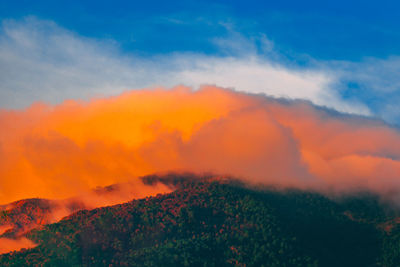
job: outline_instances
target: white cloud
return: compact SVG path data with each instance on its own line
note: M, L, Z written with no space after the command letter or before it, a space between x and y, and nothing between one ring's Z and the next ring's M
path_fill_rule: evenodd
M366 87L370 90L383 93L392 93L400 90L400 79L399 75L400 71L400 56L392 56L384 59L372 58L366 58L360 62L336 62L336 64L332 64L341 72L341 79L346 80L357 81L362 86Z
M200 54L178 53L149 58L142 58L120 52L117 46L111 42L88 39L68 31L49 21L45 21L30 17L22 21L3 21L0 39L0 108L17 108L24 107L35 101L57 103L70 98L87 98L100 95L114 95L128 89L158 86L171 87L180 84L188 85L196 88L202 84L213 84L253 93L264 93L272 96L303 99L341 111L366 115L370 113L367 107L355 101L345 101L330 87L338 78L331 72L312 69L294 69L280 65L258 55L251 44L242 44L247 41L239 35L240 45L249 49L234 48L235 56L217 57ZM268 41L269 51L274 46ZM220 44L226 46L226 42L218 40ZM261 42L267 42L264 35Z
M346 99L355 99L359 102L364 103L372 111L373 115L395 125L400 125L400 75L400 56L392 56L387 58L365 58L359 62L339 61L317 62L318 69L325 69L335 73L336 77L336 81L331 85L338 93L343 95Z
M33 18L29 18L22 22L4 21L0 43L0 78L2 82L0 86L1 106L12 107L28 106L32 101L38 100L52 102L59 102L66 98L84 98L96 94L114 94L120 92L125 86L140 78L139 69L132 69L131 65L116 53L109 44L83 38L65 30L48 21L40 21Z
M195 86L206 83L252 93L264 93L276 97L280 97L296 99L304 99L309 100L316 104L332 108L343 112L368 115L369 111L366 107L358 103L342 101L330 87L335 78L327 73L309 70L295 70L286 68L253 56L239 58L215 58L207 57L191 58L192 62L192 66L175 74L173 80L180 81L186 85Z

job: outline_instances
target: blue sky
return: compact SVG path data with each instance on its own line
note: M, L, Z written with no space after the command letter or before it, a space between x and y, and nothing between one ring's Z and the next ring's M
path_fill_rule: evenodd
M0 17L1 21L0 38L0 108L23 108L34 101L57 103L68 98L87 98L92 96L117 94L127 89L156 86L171 86L182 84L195 87L208 83L255 93L263 93L277 97L300 98L341 111L380 118L392 124L400 125L400 20L398 14L400 6L396 1L303 1L83 1L12 1L0 0Z

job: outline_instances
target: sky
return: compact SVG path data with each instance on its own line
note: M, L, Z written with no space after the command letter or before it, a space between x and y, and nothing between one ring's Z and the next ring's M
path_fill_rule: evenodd
M129 181L142 175L172 171L210 172L247 179L257 183L333 192L368 190L386 197L398 194L400 167L400 21L397 15L399 5L394 1L337 1L333 2L307 1L145 1L0 1L0 204L27 197L63 198L81 194L92 188Z
M342 112L378 118L397 127L400 123L400 75L400 20L397 13L400 4L394 1L266 1L58 1L10 1L0 0L0 109L23 109L38 101L56 105L67 99L89 99L93 97L115 95L127 90L160 86L171 87L178 85L190 86L195 89L204 83L252 93L261 93L269 96L308 100L317 105L328 107Z
M25 198L78 199L88 207L107 205L146 195L169 192L171 188L146 186L137 178L144 175L174 172L212 173L218 176L232 176L252 185L263 185L316 191L330 195L369 191L400 206L400 22L398 1L343 1L255 1L218 0L152 1L0 0L0 205ZM103 199L93 193L92 189L118 183L121 189ZM1 240L6 249L32 246L30 240ZM63 211L53 217L60 219L67 212Z

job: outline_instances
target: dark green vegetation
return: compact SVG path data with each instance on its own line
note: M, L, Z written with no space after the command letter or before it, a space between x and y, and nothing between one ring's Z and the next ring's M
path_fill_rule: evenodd
M373 196L363 196L333 201L318 194L299 192L256 191L244 188L240 184L193 179L179 179L168 177L163 182L174 183L178 189L172 193L129 202L124 204L91 210L80 211L56 223L28 232L27 236L39 244L36 248L7 254L0 257L0 266L44 265L49 266L102 266L111 264L115 266L264 266L400 266L400 228L396 221L396 212L383 206ZM156 182L157 177L148 177L145 182L150 183Z
M28 230L32 229L38 225L45 224L49 222L49 217L54 207L51 201L44 199L24 199L26 200L17 201L10 204L11 208L2 210L0 210L0 226L10 226L12 227L1 236L3 237L13 237ZM7 208L5 207L0 207L1 208Z

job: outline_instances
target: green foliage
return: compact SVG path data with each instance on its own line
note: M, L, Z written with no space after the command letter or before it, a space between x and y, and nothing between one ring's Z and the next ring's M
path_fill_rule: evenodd
M0 213L0 218L1 222L2 220L6 220L8 215L8 212L5 210L1 210Z
M178 190L172 193L134 201L115 206L77 212L57 223L48 225L42 229L29 232L27 236L39 244L36 248L3 255L0 259L0 266L33 266L37 265L52 266L103 266L111 264L115 266L309 266L396 266L399 261L400 241L400 227L394 229L390 235L376 227L377 221L371 221L374 213L379 214L379 223L386 216L379 203L372 202L356 214L355 210L362 209L362 203L347 201L337 202L316 194L297 192L252 191L236 185L192 180L188 180L179 186ZM347 214L354 213L355 219Z
M391 230L390 234L385 235L383 245L383 249L382 260L383 266L399 266L400 262L400 226L398 225L395 229Z

